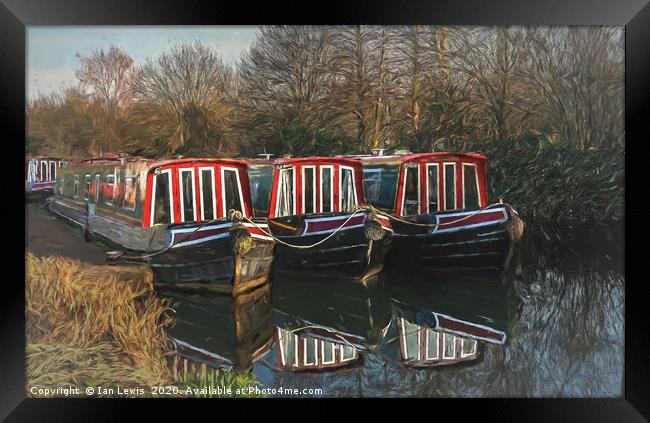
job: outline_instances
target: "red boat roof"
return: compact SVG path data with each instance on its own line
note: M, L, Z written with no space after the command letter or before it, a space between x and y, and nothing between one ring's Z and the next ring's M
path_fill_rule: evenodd
M273 161L274 164L306 163L335 163L348 165L353 166L359 166L361 162L357 159L352 157L328 157L314 156L312 157L306 157L284 158L280 158Z
M439 152L434 152L430 153L417 153L401 154L381 156L357 156L356 159L366 163L386 164L387 163L400 163L409 161L432 160L457 159L469 158L477 160L485 160L486 156L476 153L461 153Z

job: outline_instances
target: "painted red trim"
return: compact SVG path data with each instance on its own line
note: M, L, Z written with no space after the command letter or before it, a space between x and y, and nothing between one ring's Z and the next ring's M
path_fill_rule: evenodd
M502 332L480 327L463 322L448 319L441 315L436 315L439 327L446 330L466 333L478 337L490 339L500 343L504 342L504 335Z
M467 219L452 224L439 227L441 229L447 229L461 227L475 224L488 222L493 221L498 221L504 218L503 209L498 209L493 211L477 214ZM450 216L438 215L438 224L443 223L452 222L461 218L458 216Z
M309 219L305 221L305 229L303 234L307 234L324 231L333 230L339 227L348 219L349 215L347 216L343 216L339 219L334 219L326 221L316 221L318 222L310 221ZM366 215L360 214L353 217L346 223L344 227L346 227L363 224Z
M208 237L225 233L230 230L230 226L226 227L197 231L189 232L177 232L173 233L172 240L172 244L179 242L186 242L203 239Z

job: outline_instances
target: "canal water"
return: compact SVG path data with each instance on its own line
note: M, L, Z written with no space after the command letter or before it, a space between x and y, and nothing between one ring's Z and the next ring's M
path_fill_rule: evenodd
M517 245L508 268L502 274L438 273L429 269L405 269L396 264L365 285L343 280L272 276L272 285L235 300L221 295L167 290L158 293L170 299L177 323L169 330L187 359L240 371L252 371L262 387L286 390L321 389L324 397L418 396L425 397L617 397L623 394L624 338L624 308L623 237L621 224L565 227L529 222L523 240Z

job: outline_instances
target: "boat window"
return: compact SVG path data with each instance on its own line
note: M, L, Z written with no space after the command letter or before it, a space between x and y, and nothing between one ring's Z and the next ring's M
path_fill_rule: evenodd
M96 203L98 203L100 191L100 175L96 173L95 177L94 190L94 194L93 198L94 198L93 202Z
M237 210L244 213L241 195L241 189L237 169L230 169L222 168L223 189L224 203L224 215L225 217L230 210Z
M429 329L427 329L427 342L426 359L437 359L439 355L438 350L439 352L439 332Z
M444 336L444 349L443 358L446 359L451 359L455 358L455 345L456 337L452 335L445 333Z
M279 332L281 352L281 356L283 365L297 365L297 341L298 340L297 336L289 331L282 329L278 328Z
M48 180L47 173L47 162L43 161L41 161L41 165L40 168L41 172L39 177L39 181L44 182Z
M445 203L445 210L451 210L456 209L456 167L455 163L444 163L444 175Z
M364 168L364 188L366 200L374 206L380 208L391 210L394 208L396 188L399 171L399 166L383 166L379 167L368 167Z
M461 357L466 357L474 355L476 352L477 341L476 340L466 339L462 339L462 344Z
M78 198L79 196L79 175L74 175L74 179L73 194L74 198Z
M427 211L431 213L439 211L439 201L438 164L427 164L427 196L428 200L427 207Z
M56 163L55 161L51 161L50 164L50 181L55 181L56 179Z
M404 358L411 360L415 360L419 359L420 330L419 326L411 323L404 319L402 319L402 326L404 334L404 342L403 346L405 351L404 352Z
M325 213L333 211L332 207L333 191L333 166L322 166L320 170L321 172L321 212Z
M109 205L113 205L114 193L115 180L115 176L114 174L110 174L105 177L106 181L105 196L105 203Z
M273 166L269 165L265 165L263 166L251 166L249 169L249 176L251 187L252 201L256 214L265 215L269 212L270 195L273 182Z
M293 176L294 168L288 168L286 169L281 169L279 177L279 189L278 198L277 215L278 217L294 215L294 187L293 183L294 179Z
M406 175L405 174L404 200L402 210L402 215L405 216L415 215L419 214L419 165L416 164L414 167L407 166L405 169Z
M477 170L476 165L463 163L463 209L475 209L480 207Z
M353 173L353 169L345 167L341 167L340 198L340 205L341 203L340 212L349 212L353 211L353 208L356 203L355 198L354 188Z
M317 340L313 338L305 338L303 342L304 348L304 365L315 365L317 358Z
M356 356L356 350L353 346L343 344L345 345L341 345L341 361L348 361L354 359Z
M172 197L170 180L171 174L171 170L167 170L155 175L152 189L153 193L152 195L153 199L151 215L151 225L160 224L168 224L173 222L171 202Z
M179 172L180 187L181 207L181 222L189 222L196 221L195 195L194 176L194 169L180 169Z
M332 364L335 362L334 349L334 343L326 341L321 341L321 353L322 357L321 358L322 364Z
M303 178L302 182L303 188L303 213L315 213L315 204L316 200L315 195L316 194L315 187L315 167L311 166L303 167Z
M85 175L84 184L83 198L86 200L90 199L89 198L89 196L91 181L91 175Z
M216 198L214 186L214 168L202 168L200 172L201 208L202 220L207 221L216 219L215 213L216 205Z
M136 206L136 177L125 177L125 184L123 204L123 208L130 210L134 210Z

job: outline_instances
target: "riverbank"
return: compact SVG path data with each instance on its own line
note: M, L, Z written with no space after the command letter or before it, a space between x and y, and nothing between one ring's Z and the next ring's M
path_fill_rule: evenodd
M167 301L156 296L149 268L137 266L96 266L61 256L39 257L27 252L26 259L25 300L26 312L26 396L51 396L38 388L69 388L68 392L79 392L71 396L86 396L86 388L94 389L96 396L130 396L152 396L151 388L157 386L175 386L182 397L188 388L226 386L233 392L240 388L246 388L257 383L250 375L216 371L210 379L197 375L183 375L180 380L175 380L170 365L173 354L169 337L165 330L174 321ZM54 396L66 396L62 390ZM96 391L101 386L109 391Z

